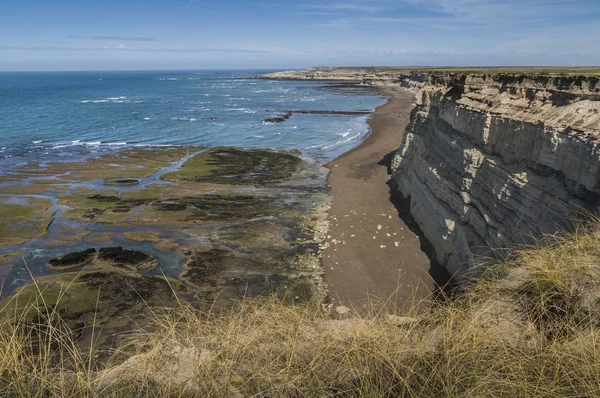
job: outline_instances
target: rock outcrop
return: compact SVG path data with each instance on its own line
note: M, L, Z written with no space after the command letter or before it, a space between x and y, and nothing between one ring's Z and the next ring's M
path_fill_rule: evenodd
M569 227L582 210L594 211L600 200L600 149L598 145L600 130L600 82L596 77L560 77L525 75L431 74L426 85L417 93L416 105L401 146L392 161L393 179L401 193L410 199L411 212L429 241L433 244L438 260L453 274L463 275L474 264L475 255L499 254L495 249L505 248Z
M366 67L348 68L322 67L316 67L309 69L268 73L261 76L262 79L285 80L307 80L330 81L336 81L352 83L359 83L363 85L382 86L399 86L411 89L418 89L424 86L427 81L428 73L422 72L412 72L405 68L379 68L375 67L371 68Z
M400 147L392 161L392 181L403 196L410 199L410 210L425 236L433 245L437 259L452 275L463 275L474 267L478 256L501 256L503 249L569 228L582 212L596 210L600 201L600 82L597 72L578 77L578 71L559 70L542 72L524 68L523 73L479 70L467 71L438 70L404 71L397 69L343 69L318 70L319 78L335 79L339 76L350 76L364 84L406 87L416 93L416 103ZM308 72L303 77L313 76L318 72ZM360 79L355 75L364 72Z

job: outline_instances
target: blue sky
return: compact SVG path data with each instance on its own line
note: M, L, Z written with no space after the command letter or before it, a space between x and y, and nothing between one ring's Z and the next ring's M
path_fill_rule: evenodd
M243 0L0 0L0 70L65 70L255 68L281 69L325 65L600 65L600 0L323 0L319 1Z

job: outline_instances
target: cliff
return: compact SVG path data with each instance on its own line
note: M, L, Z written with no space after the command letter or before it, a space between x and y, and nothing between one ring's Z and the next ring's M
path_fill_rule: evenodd
M410 210L425 236L433 245L437 259L452 275L462 275L476 264L476 256L501 255L503 249L569 228L582 212L596 210L600 200L600 149L597 144L600 131L600 79L592 73L582 76L562 70L547 72L530 70L523 73L477 70L471 71L423 70L414 72L389 69L365 73L360 80L364 84L407 87L416 93L416 104L399 149L392 160L392 179L397 190L410 201ZM330 79L340 72L333 70L329 75Z
M359 83L364 85L383 86L399 86L412 89L421 88L427 80L428 73L411 72L410 70L402 68L386 68L368 67L346 68L324 67L309 68L311 69L289 71L275 72L262 75L261 78L265 79L282 80L306 80L329 81L337 81Z
M593 211L598 205L600 190L600 155L597 138L600 131L600 85L596 77L562 77L517 75L431 74L427 83L417 94L416 104L400 148L393 159L392 177L401 193L410 199L411 212L425 235L434 246L438 260L453 274L461 274L475 264L474 255L490 255L490 249L504 248L568 228L582 210Z

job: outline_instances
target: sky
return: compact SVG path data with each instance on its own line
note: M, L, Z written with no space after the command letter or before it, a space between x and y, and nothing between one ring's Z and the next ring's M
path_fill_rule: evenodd
M315 66L360 66L367 65L412 66L497 66L534 65L591 66L600 65L600 0L324 0L318 1L252 0L0 0L0 71L56 70L251 69L291 69Z

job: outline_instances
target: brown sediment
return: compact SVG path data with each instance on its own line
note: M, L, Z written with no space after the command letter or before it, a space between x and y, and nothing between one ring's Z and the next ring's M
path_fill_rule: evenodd
M388 102L377 109L368 122L372 131L369 137L359 146L328 164L331 172L329 177L333 198L328 218L330 225L326 247L323 251L323 263L325 270L325 279L334 305L341 303L347 306L362 307L370 302L393 298L389 302L402 308L427 295L432 291L434 284L429 274L430 260L421 247L420 237L411 230L413 226L403 220L404 212L409 211L398 204L399 198L392 197L389 182L388 166L391 155L400 145L414 102L414 95L408 91L387 89L384 93L389 96Z

